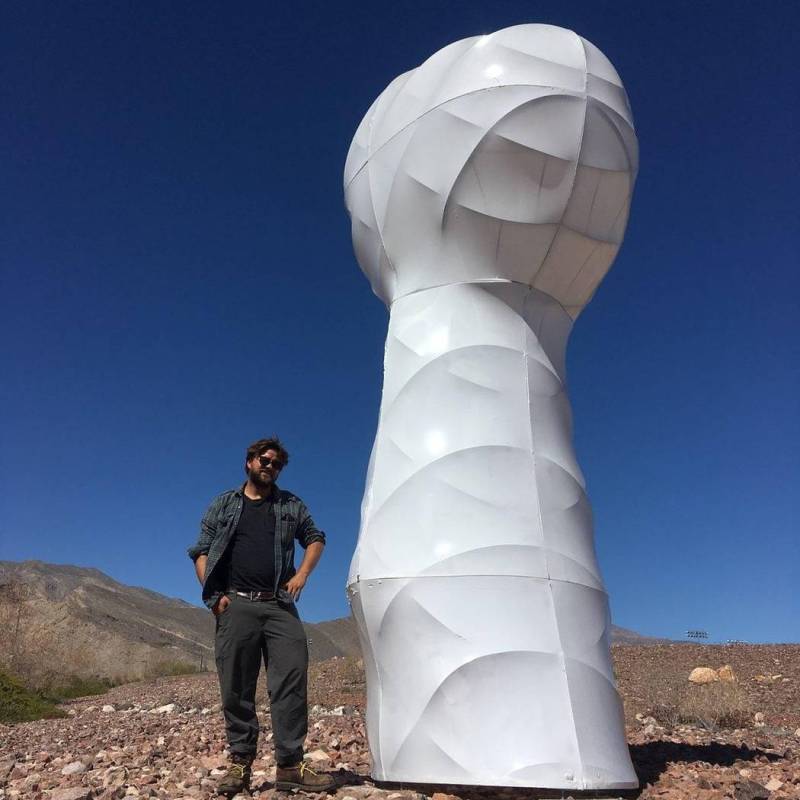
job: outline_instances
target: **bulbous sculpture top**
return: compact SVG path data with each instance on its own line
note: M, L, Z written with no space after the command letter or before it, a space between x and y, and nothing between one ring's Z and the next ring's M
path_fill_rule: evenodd
M421 289L463 282L510 281L527 284L551 296L575 318L589 300L614 259L623 239L638 162L637 144L628 99L615 68L594 45L571 31L548 25L527 24L456 42L437 52L416 69L398 76L374 102L357 130L345 164L345 202L351 217L355 253L376 294L387 303Z

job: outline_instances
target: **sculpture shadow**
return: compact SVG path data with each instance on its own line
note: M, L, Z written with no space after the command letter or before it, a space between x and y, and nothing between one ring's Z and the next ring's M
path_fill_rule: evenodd
M719 766L731 766L738 761L753 761L760 757L764 757L770 761L779 760L782 756L759 749L753 749L744 745L738 746L714 742L703 745L696 745L659 740L629 747L631 758L642 788L649 783L655 783L671 761L684 763L701 762ZM630 796L638 797L643 789Z
M348 786L361 786L368 782L371 784L375 783L369 775L361 775L350 770L340 768L337 772L331 773L336 782L337 787Z
M325 773L332 776L335 781L335 787L328 793L332 795L339 789L345 787L354 787L363 785L368 782L372 785L374 781L368 776L364 776L349 770L341 768L336 772ZM251 791L264 792L275 789L273 794L273 798L296 798L301 798L305 796L300 790L284 791L278 791L275 787L274 781L266 780L262 780L257 786L254 781Z
M463 800L496 800L499 794L503 800L554 800L570 797L576 800L613 797L622 800L635 800L641 796L648 784L656 783L670 762L681 762L685 764L700 762L720 766L732 766L739 761L754 761L761 756L773 762L781 759L780 755L760 749L715 742L703 745L696 745L660 740L630 747L630 753L637 776L640 782L640 788L632 790L579 791L541 790L513 787L490 787L469 785L419 784L409 783L373 782L378 789L400 791L413 791L429 797L435 792L454 795ZM337 778L338 786L359 785L370 779L354 773L341 771Z

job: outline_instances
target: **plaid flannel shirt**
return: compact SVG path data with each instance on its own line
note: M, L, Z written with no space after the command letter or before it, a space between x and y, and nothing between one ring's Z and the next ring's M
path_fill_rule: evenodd
M208 555L202 590L202 600L208 608L213 608L220 597L229 587L222 585L225 576L215 575L215 568L233 537L242 512L244 486L222 493L213 500L202 518L199 537L196 544L188 548L188 555L194 562L201 555ZM296 539L304 549L313 542L325 542L325 533L317 528L306 506L296 495L275 486L276 492L274 507L276 518L275 545L275 579L274 590L277 597L285 602L293 602L292 596L281 587L295 574L294 559L294 543Z

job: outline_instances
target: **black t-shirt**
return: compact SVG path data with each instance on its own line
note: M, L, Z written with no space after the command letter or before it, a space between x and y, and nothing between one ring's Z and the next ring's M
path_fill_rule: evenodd
M224 567L228 574L227 587L238 590L251 591L273 591L275 579L275 539L276 523L273 499L252 500L244 496L242 513L231 541L226 549L223 559L227 562ZM225 571L221 570L219 575L226 575Z

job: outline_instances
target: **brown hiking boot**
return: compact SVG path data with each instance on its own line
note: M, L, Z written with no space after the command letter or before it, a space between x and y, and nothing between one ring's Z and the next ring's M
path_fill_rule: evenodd
M303 761L293 767L276 767L275 789L279 791L301 790L311 792L326 792L332 790L336 784L332 776L328 774L317 774Z
M217 787L218 794L233 795L245 791L249 791L253 757L234 754L231 755L231 764L227 772L221 779Z

